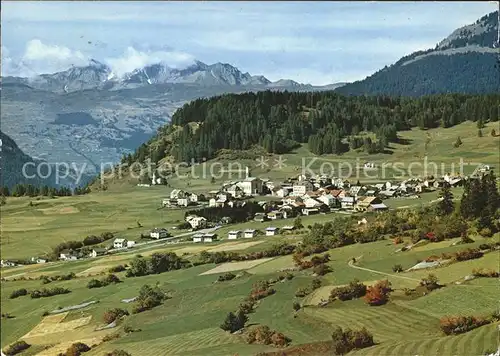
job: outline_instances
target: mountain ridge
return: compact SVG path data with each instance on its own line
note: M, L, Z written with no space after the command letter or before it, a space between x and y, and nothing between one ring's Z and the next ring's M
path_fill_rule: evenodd
M455 30L448 36L437 43L435 47L422 51L417 51L404 56L393 64L385 67L364 79L347 84L336 89L338 93L348 95L379 95L418 96L445 93L491 93L500 91L498 30L498 10L480 18L475 23L463 26Z

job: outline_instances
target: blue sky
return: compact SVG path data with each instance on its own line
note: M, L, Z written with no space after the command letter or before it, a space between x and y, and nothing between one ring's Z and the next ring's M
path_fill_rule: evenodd
M459 27L476 21L480 17L499 8L497 2L246 2L24 2L2 1L2 75L29 75L67 69L72 65L85 65L90 57L108 63L118 75L147 64L161 61L175 67L187 66L195 59L208 63L221 62L232 64L244 72L266 75L271 81L283 78L319 85L336 82L358 80L414 51L431 47Z

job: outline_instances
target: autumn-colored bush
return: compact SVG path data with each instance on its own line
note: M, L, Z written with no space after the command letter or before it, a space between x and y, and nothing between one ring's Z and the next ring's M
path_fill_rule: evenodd
M389 293L392 289L391 288L391 284L388 280L384 280L376 283L375 285L367 287L366 293L364 297L365 302L370 305L374 306L383 305L388 301L389 297Z
M478 249L468 249L463 251L459 251L454 254L454 259L457 261L464 261L479 258L483 256L483 252L482 252Z
M276 331L271 330L268 326L264 325L260 325L252 329L251 329L247 335L247 343L251 344L256 343L256 344L273 345L277 347L284 347L288 345L290 341L284 334Z
M110 309L105 312L103 316L103 321L107 324L109 324L121 317L129 315L129 312L126 310L118 308L113 308L115 309Z
M489 323L488 320L480 317L470 316L445 316L440 319L440 327L443 332L447 335L463 333Z
M395 238L394 237L393 242L395 245L403 243L404 241L402 237L399 236Z
M79 356L83 353L84 353L90 350L90 347L84 343L78 342L73 344L66 350L65 356Z
M275 290L272 288L270 288L270 284L266 281L259 281L254 284L252 290L250 294L250 299L256 301L264 298L275 293Z

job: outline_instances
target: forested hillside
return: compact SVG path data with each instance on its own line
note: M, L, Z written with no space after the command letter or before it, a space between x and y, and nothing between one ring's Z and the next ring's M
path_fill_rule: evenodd
M465 93L476 94L500 92L500 75L498 44L498 12L494 12L482 17L473 24L455 30L451 35L444 39L433 48L423 51L418 51L403 57L391 66L383 68L365 79L351 83L337 89L338 93L349 95L377 95L418 96L442 93Z
M369 97L347 97L331 92L280 92L266 91L257 93L231 94L192 101L176 111L172 118L172 122L159 130L156 136L137 150L133 156L124 157L124 161L142 161L149 157L156 162L167 156L173 156L174 160L187 162L213 158L219 149L247 150L257 145L272 153L287 153L300 143L308 143L309 149L316 154L331 153L340 154L351 149L362 149L369 153L383 152L390 142L398 141L397 132L415 127L423 129L438 127L449 127L468 120L479 121L478 125L498 119L499 94L481 95L469 95L451 94L412 98L377 96Z

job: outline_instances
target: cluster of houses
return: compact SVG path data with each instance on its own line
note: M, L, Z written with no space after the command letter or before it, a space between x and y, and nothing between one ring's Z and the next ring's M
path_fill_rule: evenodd
M353 212L372 212L388 210L385 200L400 197L419 197L419 194L442 187L446 182L453 187L462 185L465 178L460 176L447 174L439 179L430 177L425 179L408 179L401 182L391 181L374 184L353 184L347 180L339 178L332 178L325 176L313 176L300 175L277 184L267 179L256 177L247 176L244 180L225 182L219 190L207 192L208 207L232 207L245 204L245 198L265 195L278 198L273 202L259 202L264 207L265 213L256 213L254 220L261 222L271 220L285 219L299 215L309 215L341 210ZM170 200L181 199L182 205L186 206L186 200L198 201L196 195L174 190L171 195ZM194 230L207 226L207 221L204 217L188 216L186 220ZM365 162L365 168L375 168L373 164ZM205 237L197 236L196 242L205 241ZM206 237L207 242L212 237ZM183 198L178 198L180 193Z

